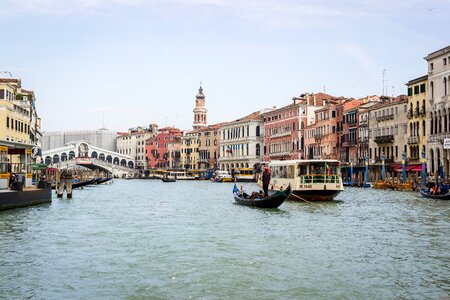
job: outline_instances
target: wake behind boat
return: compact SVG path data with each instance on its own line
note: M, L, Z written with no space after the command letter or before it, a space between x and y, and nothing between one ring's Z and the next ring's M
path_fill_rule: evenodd
M261 208L277 208L287 199L290 194L291 190L289 185L285 190L275 192L273 195L266 197L258 197L254 199L251 199L250 195L243 193L234 185L233 191L233 195L235 200L237 204L256 207Z

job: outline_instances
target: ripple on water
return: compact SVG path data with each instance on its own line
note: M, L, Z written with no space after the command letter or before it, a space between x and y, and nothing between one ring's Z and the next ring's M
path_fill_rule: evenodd
M0 212L0 298L42 298L49 299L72 298L140 299L145 298L197 298L220 299L224 298L277 299L308 298L318 299L407 298L444 298L450 294L450 257L448 252L450 221L449 203L444 201L429 201L411 193L351 188L341 193L335 202L310 204L299 202L285 202L279 209L263 210L234 205L231 193L233 184L218 184L207 182L179 182L166 184L159 181L117 180L111 185L90 187L76 191L72 200L54 198L52 204ZM257 189L251 184L243 184L246 190Z

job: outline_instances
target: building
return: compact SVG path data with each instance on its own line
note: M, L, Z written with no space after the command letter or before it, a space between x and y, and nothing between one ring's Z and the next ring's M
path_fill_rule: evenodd
M182 168L181 163L181 137L174 137L172 140L167 143L167 154L168 152L167 158L167 162L168 168L173 169L180 169Z
M263 130L264 126L262 117L259 111L251 114L225 124L220 128L220 154L218 163L220 170L226 170L232 173L235 168L257 168L264 158L263 147L264 140L263 137Z
M38 154L41 147L41 129L40 118L38 117L35 105L36 99L33 91L22 89L20 79L6 78L0 78L0 140L2 140L34 145L34 153Z
M135 165L137 169L146 169L147 167L146 142L149 138L154 137L157 133L159 127L155 124L150 124L147 128L139 126L139 127L130 129L125 133L117 133L117 151L118 153L130 156L134 158L136 163Z
M350 99L342 102L343 108L342 115L340 147L340 160L344 162L360 162L358 155L358 141L359 137L358 135L359 131L358 129L359 117L358 119L359 106L364 103L364 99ZM362 161L364 161L364 157Z
M358 146L357 161L361 167L365 164L365 160L369 155L369 131L370 115L369 111L371 107L377 104L379 102L369 102L365 103L358 107L358 142L357 140ZM342 161L345 162L350 162L348 161Z
M61 147L69 143L79 141L85 141L91 145L104 149L111 151L116 151L116 144L117 132L103 128L97 130L67 131L44 132L42 138L42 150L44 151Z
M225 123L219 123L221 124L210 125L206 127L199 129L199 170L218 169L218 161L220 150L220 131L221 127Z
M327 102L323 108L315 110L315 119L316 121L314 125L314 140L310 137L308 141L309 149L308 158L331 159L337 159L337 124L336 105L340 102L332 100ZM308 130L312 130L310 126Z
M180 153L180 160L182 168L188 170L199 170L199 144L200 136L198 130L193 130L191 131L185 132L181 138Z
M408 127L407 110L408 100L405 94L395 98L387 97L383 97L383 102L377 104L368 109L369 117L369 161L372 166L381 166L383 155L385 159L385 164L391 164L396 163L397 167L402 161L402 154L407 152L407 125Z
M450 149L444 149L444 141L450 139L450 49L450 45L444 48L431 53L424 58L428 64L428 89L427 93L429 104L429 114L428 112L429 126L427 144L428 148L427 159L428 171L433 173L438 170L439 165L443 165L444 173L448 177L450 173Z
M426 114L428 110L427 92L428 76L426 75L412 80L407 83L408 95L408 111L407 115L408 121L408 131L407 135L408 151L407 156L410 160L411 163L421 164L422 151L426 151L427 145L427 138L426 125L427 121Z
M146 157L148 168L173 168L176 160L176 156L175 149L181 147L175 147L176 143L180 144L181 140L182 133L179 129L172 127L166 127L158 130L158 132L155 136L150 138L146 140ZM171 148L169 150L169 143Z

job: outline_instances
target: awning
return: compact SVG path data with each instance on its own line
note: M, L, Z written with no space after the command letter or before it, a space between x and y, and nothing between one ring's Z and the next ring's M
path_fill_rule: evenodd
M422 170L422 165L420 164L417 164L413 165L407 165L405 168L406 172L421 172ZM396 172L402 172L402 165L400 164L394 164L390 167Z

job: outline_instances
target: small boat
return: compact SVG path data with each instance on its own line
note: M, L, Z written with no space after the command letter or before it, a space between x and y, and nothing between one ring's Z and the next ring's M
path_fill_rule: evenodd
M83 187L87 185L89 185L94 184L97 180L97 178L96 178L84 181L82 181L72 182L72 189ZM56 189L56 185L52 185L52 189Z
M172 178L164 177L160 179L164 182L176 182L176 178Z
M426 191L422 189L419 190L423 198L429 198L439 200L450 200L450 192L449 192L445 194L435 195L431 194Z
M280 206L289 196L291 192L290 185L284 190L278 191L268 197L252 199L247 198L240 193L239 189L234 184L233 192L234 198L237 204L256 207L261 208L276 208Z
M101 178L98 180L97 180L96 184L102 184L107 182L113 179L112 177L104 177L106 178Z

